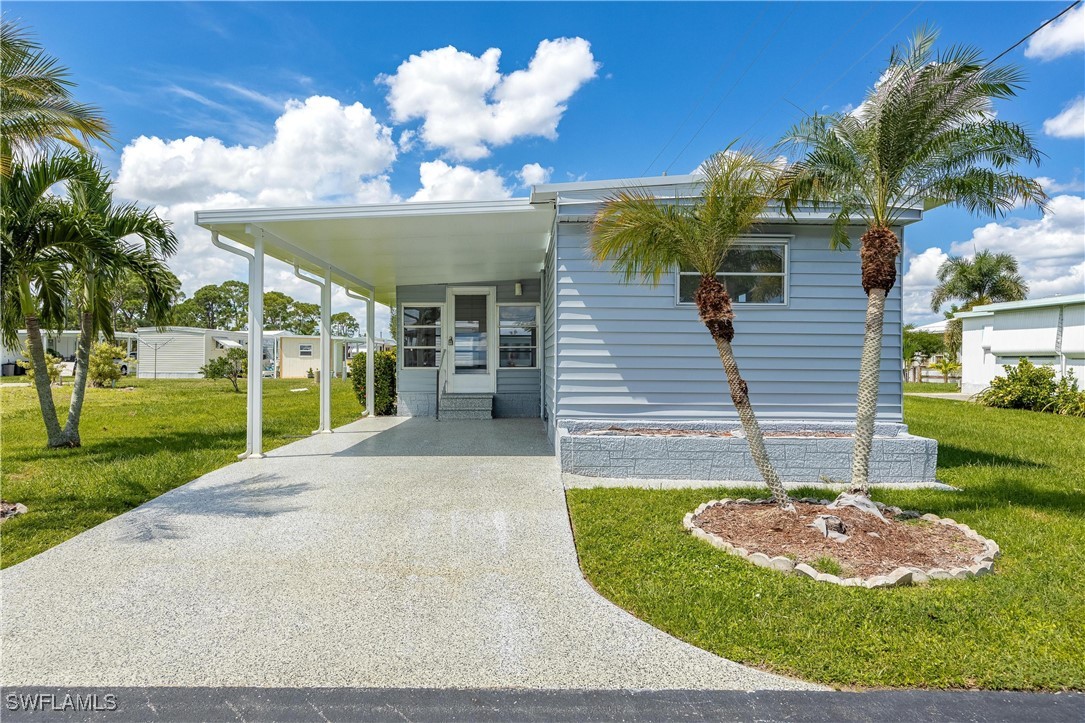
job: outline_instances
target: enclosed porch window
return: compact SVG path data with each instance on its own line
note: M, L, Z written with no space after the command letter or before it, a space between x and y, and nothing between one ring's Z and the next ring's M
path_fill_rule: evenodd
M401 361L403 368L433 368L437 366L437 353L441 336L441 325L442 307L438 305L403 305L401 309L402 321L402 336Z

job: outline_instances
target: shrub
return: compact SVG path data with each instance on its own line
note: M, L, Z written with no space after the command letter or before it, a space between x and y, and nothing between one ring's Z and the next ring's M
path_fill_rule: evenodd
M211 360L207 364L200 368L200 372L208 379L226 378L232 383L234 391L239 393L238 379L244 375L247 364L247 350L236 348L229 348L224 355Z
M102 387L108 385L112 385L121 378L121 370L114 360L123 359L128 355L126 348L104 342L96 342L91 349L88 366L88 375L91 385L95 387Z
M368 410L375 415L396 415L396 351L376 351L374 359L374 410ZM350 373L354 392L364 408L366 394L365 383L366 353L356 353L350 361Z
M1079 390L1073 373L1069 372L1057 380L1054 369L1044 366L1037 366L1023 358L1016 367L1004 365L1005 376L996 377L989 388L980 393L977 398L983 405L994 407L1049 412L1071 416L1085 416L1085 391Z
M62 359L50 349L45 352L46 364L49 378L51 386L60 384ZM29 343L25 342L22 352L23 360L20 360L16 363L25 370L28 381L33 385L34 379L34 370L31 358Z

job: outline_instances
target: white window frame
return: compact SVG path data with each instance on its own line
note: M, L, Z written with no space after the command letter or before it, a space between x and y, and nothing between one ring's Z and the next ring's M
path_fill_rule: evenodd
M497 308L497 370L540 370L542 343L542 313L541 304L537 302L501 302L496 304ZM514 306L526 307L531 306L535 307L536 327L536 341L534 347L502 347L500 341L501 318L500 313L501 307ZM533 348L536 352L534 365L529 367L520 366L512 367L502 367L499 362L502 349L523 349Z
M750 246L755 245L782 245L784 249L783 270L783 302L743 302L733 301L734 305L744 308L758 307L769 308L787 308L790 304L790 265L791 257L790 248L794 235L772 235L770 234L745 236L735 240L734 245ZM681 307L695 307L695 302L681 300L681 280L682 276L696 275L696 272L683 272L680 267L675 269L674 280L674 293L675 305ZM754 276L777 275L751 272L735 272L722 275L741 276Z
M313 358L313 344L309 343L299 343L298 349L298 353L299 357Z
M443 351L443 335L446 319L446 304L442 302L422 302L397 302L397 308L398 340L401 345L397 347L397 368L401 371L435 371L440 368L441 360L441 355ZM432 347L409 347L402 344L405 337L404 330L406 326L404 322L405 318L401 310L407 306L422 307L439 307L441 324L439 328L441 333L436 334L436 363L434 367L412 366L405 366L406 351L410 349L428 349ZM421 328L427 328L427 324Z

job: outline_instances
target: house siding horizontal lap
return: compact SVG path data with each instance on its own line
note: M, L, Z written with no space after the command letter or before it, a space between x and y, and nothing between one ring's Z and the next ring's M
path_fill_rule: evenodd
M588 223L559 222L554 267L556 290L553 330L555 338L555 413L560 418L732 419L736 416L714 344L691 305L676 304L675 274L665 274L656 288L635 282L628 285L605 264L598 264L587 255ZM792 225L764 228L762 233L790 235L788 305L736 306L735 352L757 412L766 419L846 419L854 416L860 352L865 325L866 296L859 285L858 250L830 251L828 227ZM897 422L902 418L901 341L901 301L899 284L887 298L878 419Z
M207 363L208 358L219 355L213 349L214 343L212 338L200 331L167 331L160 332L141 332L138 350L139 363L137 369L138 378L201 378L200 368Z

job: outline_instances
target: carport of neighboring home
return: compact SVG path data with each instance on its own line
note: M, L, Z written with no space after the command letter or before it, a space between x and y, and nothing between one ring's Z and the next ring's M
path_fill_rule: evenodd
M727 450L699 450L715 461L728 456L726 470L690 461L674 466L674 454L650 451L642 461L628 455L632 444L613 440L574 447L575 428L590 434L630 421L640 426L707 424L730 430L738 422L714 344L697 317L691 297L698 280L690 270L676 268L654 287L626 282L607 264L592 260L588 247L591 220L606 198L626 187L653 194L661 203L695 203L702 186L698 175L533 186L529 198L471 201L282 209L204 210L196 213L197 223L212 232L212 242L250 259L250 349L260 349L263 258L268 255L294 265L296 274L322 287L321 349L329 348L331 284L343 285L351 295L398 307L397 413L402 416L439 416L442 420L480 417L541 417L566 470L597 476L681 476L702 479L748 479L727 475L735 471ZM838 436L854 417L859 354L865 329L865 295L859 285L858 243L852 249L830 250L831 208L799 208L792 217L776 206L740 241L718 271L736 304L736 349L758 416L770 425L781 425L770 446L780 447L774 455L801 464L807 453L816 454L823 474L846 477L849 440L787 440L796 425ZM888 295L879 390L879 441L875 443L874 481L933 481L931 446L906 436L902 422L901 294L899 285ZM260 380L250 378L249 455L260 455ZM328 431L330 387L321 385L321 431ZM922 218L921 208L902 214L902 227ZM373 304L367 314L367 338L374 338ZM585 429L583 422L603 423L603 429ZM321 353L321 380L330 377ZM368 354L367 381L372 381L372 354ZM645 448L671 445L657 440Z

